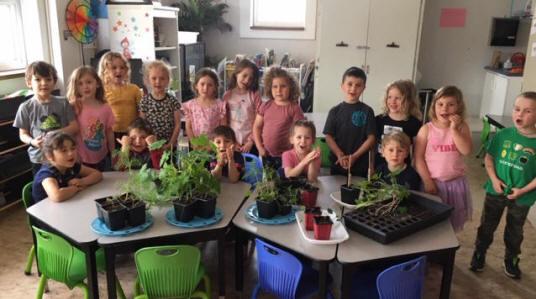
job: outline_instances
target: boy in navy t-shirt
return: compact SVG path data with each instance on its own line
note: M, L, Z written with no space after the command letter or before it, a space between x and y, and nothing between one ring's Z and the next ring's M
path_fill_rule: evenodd
M237 143L234 131L229 126L217 126L213 132L213 142L216 147L216 157L210 164L211 174L218 178L228 177L230 182L238 182L243 175L245 162L241 153L234 150Z

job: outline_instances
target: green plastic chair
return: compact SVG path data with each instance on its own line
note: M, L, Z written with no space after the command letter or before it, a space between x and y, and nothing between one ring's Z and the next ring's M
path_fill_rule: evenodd
M141 249L136 252L135 259L138 275L135 285L135 299L162 298L196 298L209 299L211 294L210 285L210 279L205 273L205 269L201 262L201 255L200 250L196 247L188 245L172 245L168 246L150 247ZM203 279L205 291L196 290L202 279Z
M32 204L32 186L33 182L29 182L23 187L22 192L22 201L25 208L25 209L29 208ZM31 271L35 255L35 248L33 244L32 245L28 254L26 265L24 271L25 275L31 275ZM28 217L27 219L28 223L28 224L30 228L30 223Z
M480 140L481 144L476 156L476 158L481 158L484 153L485 153L486 149L487 146L490 139L491 126L487 117L487 116L482 117L483 127L480 137Z
M37 242L37 255L39 263L39 269L42 273L38 286L36 298L41 299L48 279L52 279L56 281L64 283L71 289L78 287L82 289L84 293L84 298L89 298L89 291L88 286L83 282L87 275L85 259L85 253L76 248L59 236L36 227L32 226ZM97 269L101 271L105 269L104 256L103 249L96 250ZM125 299L126 297L118 280L116 278L116 287L119 298Z
M319 147L321 151L321 167L324 168L329 168L331 167L331 163L329 158L330 154L330 150L325 139L326 138L322 138L318 137L320 138L316 138L315 147Z

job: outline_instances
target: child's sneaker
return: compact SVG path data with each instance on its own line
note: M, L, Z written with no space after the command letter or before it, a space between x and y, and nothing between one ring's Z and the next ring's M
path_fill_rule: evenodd
M521 272L519 268L519 260L521 260L517 257L510 259L505 259L504 262L504 271L506 275L512 278L516 279L520 279L521 277Z
M473 254L472 259L470 265L470 270L474 272L482 272L485 265L485 253L475 250Z

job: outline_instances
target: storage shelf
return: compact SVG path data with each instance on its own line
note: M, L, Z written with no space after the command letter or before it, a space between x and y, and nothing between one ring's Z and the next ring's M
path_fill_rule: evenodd
M18 199L5 205L0 207L0 212L1 212L10 208L21 203L23 201L20 199Z
M6 121L0 121L0 126L2 126L9 125L14 123L14 120L8 120Z
M27 169L21 172L15 174L0 181L0 184L2 184L13 179L31 171L31 168Z
M174 46L170 46L168 47L155 47L155 51L157 52L162 51L168 51L175 50L178 48Z
M30 146L27 144L22 144L20 145L19 145L15 147L5 150L1 152L0 151L0 155L4 155L10 153L19 149L24 148Z

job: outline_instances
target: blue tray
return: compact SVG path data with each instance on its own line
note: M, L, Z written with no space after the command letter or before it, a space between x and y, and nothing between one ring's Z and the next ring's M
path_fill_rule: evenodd
M91 224L91 229L96 233L100 235L109 236L125 236L146 230L149 227L153 224L153 219L150 213L146 213L146 222L138 226L132 227L127 227L123 229L114 231L110 230L102 219L98 218L94 219Z
M297 207L293 206L290 213L286 215L277 215L270 219L259 217L256 202L247 208L246 213L246 217L255 222L263 224L272 225L286 224L294 222L296 220L295 215L296 211L298 211Z
M166 219L169 224L179 227L184 228L198 228L212 225L219 222L223 218L223 214L222 210L218 207L216 207L214 216L210 218L203 218L195 216L192 220L188 222L184 222L178 221L175 217L175 213L172 207L166 214Z

